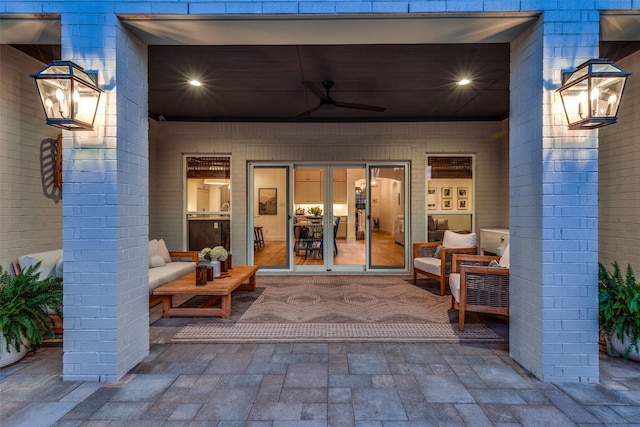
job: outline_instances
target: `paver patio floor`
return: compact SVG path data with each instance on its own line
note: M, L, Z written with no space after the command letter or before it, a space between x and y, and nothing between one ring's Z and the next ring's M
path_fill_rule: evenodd
M506 344L379 343L182 344L152 344L149 356L120 381L111 383L65 382L61 380L62 350L60 345L43 347L17 364L0 371L0 425L5 426L227 426L418 426L461 425L486 426L640 425L640 364L600 355L600 384L552 384L539 381L510 359Z

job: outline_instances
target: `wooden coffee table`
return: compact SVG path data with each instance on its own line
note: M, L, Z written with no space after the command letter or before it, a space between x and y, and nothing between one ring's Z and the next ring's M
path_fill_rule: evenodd
M162 303L163 318L168 318L173 316L190 317L219 317L228 318L231 313L231 295L234 290L241 290L256 291L256 276L259 266L234 266L228 272L229 276L216 278L203 286L196 286L195 271L155 289L152 294L161 297ZM173 307L172 296L211 296L206 301L197 307ZM221 301L220 307L211 307L217 300Z

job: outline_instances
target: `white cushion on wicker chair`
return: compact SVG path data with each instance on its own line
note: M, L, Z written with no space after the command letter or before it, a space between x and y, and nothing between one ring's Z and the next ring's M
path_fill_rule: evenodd
M457 233L446 229L443 239L442 243L443 247L448 248L464 248L476 246L476 233L463 234Z
M458 273L451 273L449 277L449 288L450 286L451 293L455 299L456 302L459 302L460 296L460 274Z
M418 258L414 258L413 263L414 261L414 267L426 272L436 275L440 275L441 269L441 258L425 257L420 257Z

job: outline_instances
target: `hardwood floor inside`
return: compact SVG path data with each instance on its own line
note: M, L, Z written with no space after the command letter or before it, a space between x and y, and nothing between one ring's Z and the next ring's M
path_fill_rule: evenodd
M393 235L375 230L372 234L371 256L372 260L372 265L380 267L386 266L391 267L404 267L404 247L394 242ZM337 239L338 254L334 254L333 265L364 265L366 261L366 252L365 240L351 240ZM286 267L286 242L265 240L264 246L254 251L254 265L275 267L279 266ZM293 246L291 250L294 265L298 266L305 265L323 265L324 261L318 253L307 253L306 260L304 249L295 254Z

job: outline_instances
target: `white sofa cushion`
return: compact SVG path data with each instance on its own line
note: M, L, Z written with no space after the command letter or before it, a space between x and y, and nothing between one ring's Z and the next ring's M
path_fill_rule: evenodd
M40 274L39 278L44 279L50 277L55 277L55 273L56 265L62 257L63 253L62 249L54 250L24 255L19 257L18 259L21 270L24 270L40 261L41 263L38 269L34 271Z
M442 243L443 247L448 248L464 248L476 246L476 242L477 238L476 233L462 234L454 232L450 230L446 230L443 239Z
M441 272L441 261L439 258L427 257L420 257L418 258L414 258L413 262L414 268L439 276Z
M151 292L158 287L185 275L195 271L196 264L193 262L173 262L161 267L149 269L149 292ZM195 285L195 278L194 283Z
M154 255L150 257L150 267L151 269L165 266L166 264L162 257L159 255Z

